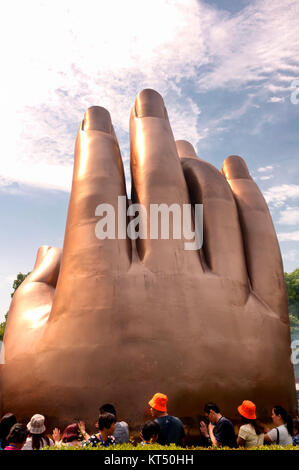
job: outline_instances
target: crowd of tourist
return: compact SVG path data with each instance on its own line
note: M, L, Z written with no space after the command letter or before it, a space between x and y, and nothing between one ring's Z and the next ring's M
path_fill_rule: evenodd
M45 416L36 413L26 425L17 422L16 415L7 412L0 421L0 450L38 450L48 446L60 448L64 446L78 447L93 446L91 447L102 446L106 447L129 442L129 426L125 421L117 421L116 410L112 404L101 405L95 432L90 435L86 430L84 421L67 425L62 434L58 428L54 429L50 438L45 422ZM256 405L251 401L245 400L237 409L242 421L236 436L234 426L230 420L223 416L219 407L216 403L207 403L204 408L205 421L200 421L200 431L204 445L231 448L242 447L246 448L257 447L267 444L277 444L281 446L299 445L299 422L298 417L294 421L282 406L274 406L272 410L272 420L274 427L266 430L257 419L256 412ZM150 411L152 419L143 424L140 433L141 444L149 446L155 443L166 445L173 444L185 446L185 432L183 422L178 418L167 414L167 396L161 393L156 393L149 402Z

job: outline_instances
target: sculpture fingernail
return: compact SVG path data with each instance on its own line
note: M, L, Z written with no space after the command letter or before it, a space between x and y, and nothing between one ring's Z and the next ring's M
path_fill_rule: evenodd
M112 134L112 124L110 114L105 108L98 106L93 106L89 108L85 112L82 129L85 131L90 130L96 130Z
M192 144L185 140L177 140L176 142L176 146L178 154L180 158L193 158L198 159L197 155L194 148Z
M229 157L224 161L222 169L224 174L227 179L234 179L251 178L249 171L245 162L241 157L233 155Z
M141 118L142 117L150 117L150 116L154 117L165 118L165 109L164 102L162 97L159 93L154 90L150 89L143 89L138 95L135 102L135 110L137 117Z

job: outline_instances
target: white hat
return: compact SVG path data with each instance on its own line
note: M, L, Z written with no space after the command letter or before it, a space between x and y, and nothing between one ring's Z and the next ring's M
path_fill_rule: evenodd
M45 420L45 418L44 416L39 414L35 414L27 425L28 430L33 434L41 434L45 432L46 428L44 424Z

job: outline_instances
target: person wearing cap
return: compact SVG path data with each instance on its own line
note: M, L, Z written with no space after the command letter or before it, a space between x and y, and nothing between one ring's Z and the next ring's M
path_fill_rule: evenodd
M207 438L210 445L217 447L228 447L232 448L236 447L236 438L232 422L221 414L219 406L216 403L210 402L205 405L204 409L205 415L208 418L209 422L208 428L204 421L200 421L200 430L203 436Z
M54 444L51 438L50 440L46 434L45 417L39 414L32 415L31 421L27 424L27 428L30 434L25 443L22 450L38 450L43 448L47 446L53 446Z
M245 399L237 409L240 415L241 415L241 419L244 424L240 427L237 439L237 445L240 447L250 448L251 447L258 447L263 445L264 441L264 430L262 426L257 422L256 411L256 406L253 402Z
M179 445L183 445L185 435L184 426L181 420L178 418L167 414L167 405L168 397L161 393L156 393L148 403L150 407L151 414L155 421L159 424L160 428L158 436L157 443L163 445L168 445L172 443Z

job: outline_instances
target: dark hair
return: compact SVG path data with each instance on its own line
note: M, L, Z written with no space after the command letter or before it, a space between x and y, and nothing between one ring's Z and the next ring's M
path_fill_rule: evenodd
M50 441L47 435L46 434L46 430L44 433L38 434L34 434L30 433L30 437L32 438L32 449L34 450L38 450L45 445L43 441L46 441L46 445L48 446L50 445Z
M17 420L15 415L11 413L7 413L1 418L0 425L0 433L1 447L4 448L8 443L6 439L7 435L9 434L10 430L15 423L16 425Z
M80 436L80 431L78 423L75 423L68 425L65 429L62 436L62 442L65 443L71 442L75 440L79 440Z
M99 429L100 431L104 429L104 428L108 429L110 428L112 424L116 422L116 418L114 414L110 413L103 413L99 415L98 424Z
M279 414L286 425L288 432L292 437L293 433L293 420L292 418L283 407L277 405L273 407L274 412L277 417Z
M99 410L100 414L109 413L113 414L116 418L116 412L115 407L111 404L107 403L107 404L102 405Z
M147 421L143 426L141 431L143 439L146 441L148 441L154 436L158 435L160 430L160 425L155 421Z
M6 439L9 445L11 443L18 444L23 443L25 442L28 435L28 431L27 427L23 424L19 423L15 423L12 427Z
M257 435L264 433L264 427L255 419L250 419L246 418L241 415L241 421L245 424L251 424L253 427Z
M211 410L215 412L216 413L220 413L220 409L216 403L210 402L206 404L205 403L204 412L209 414Z

